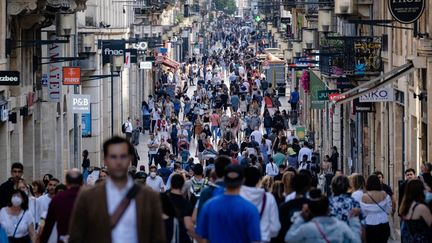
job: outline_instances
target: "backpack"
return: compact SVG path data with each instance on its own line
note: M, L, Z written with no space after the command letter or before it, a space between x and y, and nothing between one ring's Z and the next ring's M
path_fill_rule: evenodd
M122 132L123 134L126 133L127 126L126 123L127 122L123 123L121 130L122 128Z
M269 84L266 80L262 80L264 81L261 81L261 90L265 91L266 90L268 89Z

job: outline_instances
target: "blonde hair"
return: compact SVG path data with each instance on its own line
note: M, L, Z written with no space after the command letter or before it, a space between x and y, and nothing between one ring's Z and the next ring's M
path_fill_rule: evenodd
M264 176L261 182L261 188L265 189L268 192L272 192L274 181L273 177L272 177L268 175L267 175L265 176Z
M284 187L284 194L287 195L293 192L292 183L292 181L295 175L294 172L290 171L288 171L283 174L282 180Z

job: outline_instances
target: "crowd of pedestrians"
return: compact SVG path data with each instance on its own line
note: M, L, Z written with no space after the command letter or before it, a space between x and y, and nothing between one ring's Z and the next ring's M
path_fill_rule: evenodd
M385 181L383 173L377 171L366 178L360 174L344 175L339 169L339 155L336 147L320 161L314 150L313 141L300 141L293 129L293 116L300 108L301 102L296 89L289 100L290 109L283 110L276 90L259 70L259 62L248 57L255 54L252 46L256 33L243 22L230 18L221 18L210 25L209 41L211 48L204 55L195 55L178 70L164 70L158 83L155 94L142 103L143 118L134 125L130 119L123 125L125 137L114 136L103 143L103 168L92 168L87 151L83 152L82 174L77 168L67 172L64 180L48 174L40 180L24 181L24 166L18 162L11 165L11 178L0 186L0 242L114 242L267 242L388 242L393 230L392 218L399 216L402 242L431 242L432 165L425 162L419 175L412 169L405 170L406 180L399 186L399 201ZM142 162L135 146L133 132L137 130L151 133L145 142L148 152ZM190 97L184 91L197 88Z

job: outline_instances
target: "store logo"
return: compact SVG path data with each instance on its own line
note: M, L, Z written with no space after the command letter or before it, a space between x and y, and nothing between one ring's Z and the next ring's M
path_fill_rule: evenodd
M79 95L73 94L75 95L71 95L72 111L74 113L90 113L90 95Z
M0 86L4 85L5 86L15 86L20 84L20 73L17 71L0 71Z
M113 56L119 56L124 55L124 51L122 50L113 50L109 48L105 48L104 51L104 55Z
M425 10L426 2L425 0L389 0L388 4L390 12L392 15L394 19L401 23L406 24L412 23L419 19Z

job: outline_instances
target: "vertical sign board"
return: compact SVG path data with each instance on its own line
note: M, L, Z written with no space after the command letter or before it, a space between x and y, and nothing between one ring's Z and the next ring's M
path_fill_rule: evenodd
M91 112L89 113L83 113L82 116L82 137L91 137L92 128L91 117Z
M59 102L61 101L62 89L62 63L58 62L59 63L50 63L49 66L48 92L48 101L51 102ZM48 52L50 58L56 58L61 57L61 47L57 44L53 44L49 45ZM55 40L56 36L54 34L52 37L51 35L51 40Z
M323 81L311 70L309 71L310 83L310 95L311 105L311 109L324 109L325 107L325 101L319 99L318 92L318 91L327 89Z
M406 24L412 23L418 20L424 12L426 4L426 0L388 0L388 4L390 12L394 19L401 23Z

